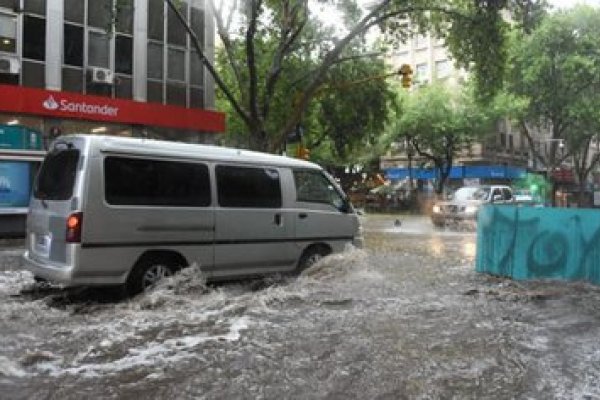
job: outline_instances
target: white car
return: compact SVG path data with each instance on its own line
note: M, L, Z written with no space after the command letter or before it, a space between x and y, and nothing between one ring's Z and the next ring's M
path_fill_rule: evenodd
M471 222L476 222L478 211L483 204L496 203L512 203L514 200L511 187L503 185L482 185L484 186L463 187L459 188L452 196L450 200L435 203L432 209L431 218L434 225L441 227L450 223Z

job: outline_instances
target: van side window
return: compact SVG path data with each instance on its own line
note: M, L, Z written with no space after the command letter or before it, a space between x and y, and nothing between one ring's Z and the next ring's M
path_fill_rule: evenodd
M218 191L218 202L220 206L225 207L271 208L280 208L282 204L281 190L279 172L274 169L264 168L229 166L219 165L215 168Z
M177 207L204 207L209 206L211 202L209 172L207 166L203 164L130 158L111 156L104 159L105 176L104 183L106 201L112 205L172 206Z
M341 196L334 187L324 175L317 171L299 170L292 171L293 172L297 196L297 201L323 203L330 204L340 210L344 205L344 201Z

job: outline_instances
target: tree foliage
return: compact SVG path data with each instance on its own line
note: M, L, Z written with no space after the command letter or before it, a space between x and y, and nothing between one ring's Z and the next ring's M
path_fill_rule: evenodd
M460 89L453 89L440 85L431 85L405 96L400 117L389 128L388 142L404 142L421 158L436 170L436 193L441 194L455 159L458 154L469 149L472 144L491 132L493 122L499 115L494 107L483 106L477 102L471 87L467 87Z
M215 69L205 56L200 45L187 25L195 47L222 94L240 120L240 130L247 133L249 147L260 150L274 151L280 149L288 133L292 131L311 106L311 101L333 75L330 71L342 62L346 50L362 38L369 29L378 26L393 40L405 38L417 31L433 30L446 41L458 63L473 70L480 89L494 90L502 74L506 25L499 13L511 3L507 0L378 0L363 12L353 0L319 0L320 3L332 5L344 10L346 29L325 35L315 27L307 0L241 0L216 4L214 0L207 1L215 12L218 34L223 46L223 68L228 68L231 79L223 77L224 69ZM306 77L298 94L283 82L294 72L297 60L310 69L304 69ZM281 112L280 103L286 96L291 106L282 108L288 110L284 116ZM171 8L176 9L175 0L166 0ZM182 15L178 14L182 22L187 23ZM234 4L233 8L227 8L227 4Z
M549 16L528 36L513 36L507 78L509 94L523 106L514 110L522 131L528 139L534 157L550 171L559 166L568 157L573 156L576 171L581 183L585 182L589 173L599 162L598 155L591 157L590 145L600 126L600 13L597 9L579 5L571 10L558 12ZM541 132L549 132L549 136L540 142L538 137ZM567 144L563 150L559 146L561 140Z

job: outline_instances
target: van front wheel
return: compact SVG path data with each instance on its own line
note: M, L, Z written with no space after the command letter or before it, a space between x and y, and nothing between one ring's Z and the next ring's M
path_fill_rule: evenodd
M302 255L298 264L297 268L297 272L301 272L315 264L319 261L324 257L331 253L331 252L326 246L312 246L306 249Z

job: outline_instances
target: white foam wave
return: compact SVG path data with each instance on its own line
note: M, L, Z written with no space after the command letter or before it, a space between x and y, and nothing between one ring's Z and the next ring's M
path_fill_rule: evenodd
M157 367L196 357L196 347L209 341L232 342L239 340L241 336L241 331L247 329L250 321L248 317L243 316L232 320L227 332L216 335L204 333L174 337L161 341L155 340L142 346L130 348L124 357L102 363L86 363L85 359L90 355L95 355L88 350L83 354L77 357L72 366L62 367L56 363L52 365L46 364L39 367L52 376L73 375L81 375L87 377L94 377L102 375L112 375L128 370L143 367Z
M24 377L29 374L21 368L18 363L12 361L4 356L0 356L0 376L11 377L15 377L19 378Z
M383 276L373 267L369 261L370 254L365 250L353 248L342 253L335 254L325 257L314 265L304 271L302 275L309 278L319 280L360 279L365 278L369 279L376 278Z
M22 290L34 284L33 277L31 273L27 271L2 271L0 274L0 295L7 296L13 295L17 295Z

